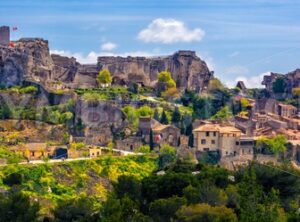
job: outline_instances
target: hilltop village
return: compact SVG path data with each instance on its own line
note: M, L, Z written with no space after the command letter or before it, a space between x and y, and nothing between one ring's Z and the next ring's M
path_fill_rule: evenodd
M175 148L178 156L191 159L197 162L218 164L232 170L253 160L263 163L279 163L287 160L300 164L300 122L299 111L300 81L300 69L287 74L272 73L264 77L261 89L248 89L242 81L238 82L235 88L230 89L223 85L213 72L209 70L205 62L198 57L194 51L178 51L172 55L160 57L99 57L95 64L81 64L74 59L50 53L48 41L38 38L22 38L17 41L10 41L9 27L0 27L0 142L5 149L1 149L0 158L1 165L18 161L23 162L35 160L95 157L102 155L103 151L110 149L123 154L150 152L158 152L163 147L169 146Z

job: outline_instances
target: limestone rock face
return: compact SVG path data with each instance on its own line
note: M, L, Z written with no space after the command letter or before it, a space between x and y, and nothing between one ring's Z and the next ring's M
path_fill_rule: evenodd
M84 136L85 136L85 144L103 145L107 145L108 141L113 137L113 131L119 131L125 128L127 124L125 120L125 114L116 106L108 102L102 101L89 102L82 100L78 100L76 104L76 114L77 122L80 118L85 128Z
M97 86L96 78L100 70L104 68L108 68L113 76L113 84L124 85L132 83L137 83L146 86L155 87L157 82L157 74L162 71L166 70L171 72L173 78L176 82L179 89L192 89L201 92L207 87L209 80L213 78L213 73L208 68L205 62L200 59L194 51L179 51L170 56L149 58L143 57L99 57L97 63L93 64L81 64L77 62L75 58L70 58L58 55L50 55L48 41L37 38L24 38L15 42L15 47L0 46L0 83L4 84L8 86L19 84L25 80L41 84L47 89L76 88L88 88Z
M147 86L154 86L157 82L157 74L162 71L166 70L171 72L173 78L180 89L186 89L186 88L195 90L199 92L207 87L209 80L213 78L213 72L209 71L206 63L196 56L195 52L191 51L179 51L170 56L150 58L142 57L129 57L125 58L121 57L98 57L98 66L99 70L105 68L109 69L113 77L113 83L120 84L126 84L130 82L138 83Z
M1 46L0 51L0 83L4 84L9 86L19 84L24 80L34 81L40 83L45 84L47 80L51 78L52 65L53 63L51 57L49 53L48 41L42 39L34 38L23 38L14 43L16 45L12 48Z

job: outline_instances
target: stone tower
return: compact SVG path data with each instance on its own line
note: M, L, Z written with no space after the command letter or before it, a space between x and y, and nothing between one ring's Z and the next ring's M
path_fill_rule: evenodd
M4 45L8 46L10 41L10 28L7 26L1 26L0 29L0 45Z

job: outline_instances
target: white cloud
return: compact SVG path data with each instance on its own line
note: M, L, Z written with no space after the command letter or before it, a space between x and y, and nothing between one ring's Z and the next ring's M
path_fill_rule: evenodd
M142 41L147 43L152 42L168 44L180 42L184 42L201 41L205 34L205 31L200 28L196 28L192 30L188 29L188 27L181 21L173 19L165 19L159 18L154 20L149 24L147 28L140 31L138 35L138 39Z
M124 57L131 56L135 57L136 56L140 56L149 57L154 56L154 54L150 52L140 51L126 52L122 53L104 52L103 51L99 52L92 51L85 55L81 53L73 53L69 51L59 50L51 50L50 53L53 54L58 54L62 56L72 57L76 58L77 61L83 64L92 64L97 62L97 58L100 56L120 56Z
M101 46L101 49L105 51L110 51L118 47L117 46L115 43L109 42L105 42L107 43L103 43Z
M261 84L264 76L270 74L270 72L267 72L260 74L256 76L247 77L245 76L239 76L235 78L235 80L231 81L233 80L226 81L226 85L229 87L235 87L238 81L243 81L246 87L249 88L263 88L263 85Z

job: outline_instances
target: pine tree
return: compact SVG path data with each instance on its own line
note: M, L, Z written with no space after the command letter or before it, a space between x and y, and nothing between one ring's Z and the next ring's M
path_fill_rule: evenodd
M180 111L178 107L175 107L175 109L172 114L172 123L178 124L179 123L181 119L181 115Z
M163 110L160 121L162 124L169 124L169 122L166 114L164 110Z

